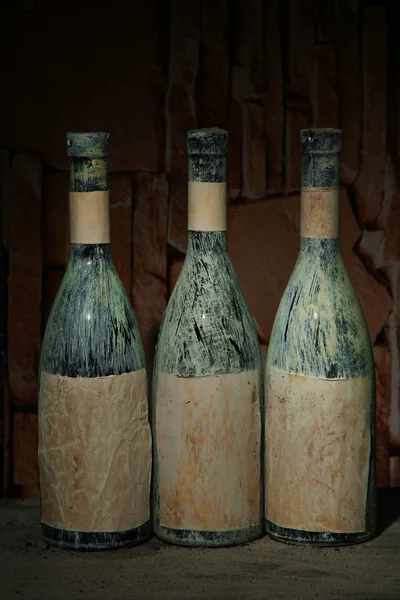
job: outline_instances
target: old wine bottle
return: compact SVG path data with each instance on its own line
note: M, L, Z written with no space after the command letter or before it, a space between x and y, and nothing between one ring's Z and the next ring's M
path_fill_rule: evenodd
M266 410L266 529L274 539L288 542L327 545L349 544L364 541L372 536L375 526L375 383L372 350L367 327L361 307L343 261L339 239L339 155L341 147L341 131L334 129L301 130L302 174L301 215L301 247L297 262L281 301L270 338L265 378Z
M155 453L154 461L153 524L156 535L163 540L176 544L192 546L227 546L253 540L262 533L261 482L261 428L262 368L257 336L252 318L227 252L226 241L227 217L227 166L228 132L213 128L189 131L187 141L189 160L189 235L187 256L165 313L157 345L154 371L152 416Z
M48 543L71 549L103 549L135 545L151 536L150 506L151 436L148 415L145 358L137 323L131 305L113 264L110 253L108 192L107 179L108 133L71 133L66 136L70 164L70 207L71 253L68 265L49 318L44 337L39 372L39 460L43 535Z

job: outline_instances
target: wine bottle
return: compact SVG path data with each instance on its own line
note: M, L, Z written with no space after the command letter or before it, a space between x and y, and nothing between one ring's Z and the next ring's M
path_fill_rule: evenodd
M301 208L301 244L298 258L277 312L269 343L265 377L266 409L266 530L273 538L286 542L331 545L349 544L364 541L372 536L375 528L375 377L371 344L363 312L343 261L339 238L339 159L341 147L341 129L308 129L301 131L302 175Z
M68 265L50 314L44 336L39 369L39 462L42 530L46 543L70 549L104 549L136 545L151 536L150 504L151 438L148 410L145 358L137 323L130 303L111 259L109 229L109 196L107 184L107 164L109 137L107 133L68 133L67 148L70 161L70 211L71 251Z
M183 267L168 304L158 338L154 368L152 409L154 449L153 527L157 536L166 542L190 546L227 546L249 541L261 535L263 523L261 502L262 486L261 450L262 432L261 402L262 396L262 366L255 326L227 251L226 241L227 219L227 167L228 133L222 129L213 128L190 131L186 140L189 157L188 248Z

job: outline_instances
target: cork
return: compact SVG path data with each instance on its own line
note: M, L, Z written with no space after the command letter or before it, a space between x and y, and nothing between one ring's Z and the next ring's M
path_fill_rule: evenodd
M229 136L228 131L217 128L206 128L189 131L187 135L187 152L189 156L189 181L195 182L216 183L227 183L227 159Z
M95 132L73 133L67 133L67 154L70 160L70 192L79 192L107 191L108 187L107 182L107 178L109 147L109 134L102 132Z
M339 129L324 128L320 129L302 129L300 133L300 145L302 157L302 187L311 188L315 187L322 188L338 188L340 185L340 168L339 159L341 148L342 131Z

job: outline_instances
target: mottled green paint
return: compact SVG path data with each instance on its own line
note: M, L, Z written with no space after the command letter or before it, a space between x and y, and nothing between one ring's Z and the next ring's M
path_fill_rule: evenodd
M341 148L341 129L303 129L300 133L300 144L302 156L302 187L338 187L340 184L340 172L339 155Z
M227 156L229 139L229 135L227 131L219 128L206 128L189 131L187 135L187 152L189 156L189 181L208 182L227 182Z
M145 367L145 357L137 322L128 298L112 262L109 245L87 245L73 244L69 263L54 303L46 329L43 344L40 369L50 373L74 377L98 377L135 371Z
M269 345L267 370L270 364L285 371L314 377L339 378L370 376L373 371L373 361L369 334L361 306L343 261L338 239L315 239L303 238L299 256L281 301L274 323Z
M70 159L70 190L77 192L104 191L108 189L107 177L108 173L109 134L105 133L67 133L67 152Z
M261 358L255 325L227 251L225 231L189 231L188 253L184 265L168 304L158 338L154 366L152 396L152 424L154 448L153 477L153 524L156 535L169 542L189 546L227 546L253 540L261 535L263 528L261 515L258 525L239 530L225 530L201 531L192 529L193 523L183 521L179 529L164 527L160 522L160 506L165 500L161 490L157 444L161 432L169 427L169 423L156 423L160 372L172 374L180 378L198 378L247 372L257 370L259 375L260 411L263 415L263 387ZM227 183L227 163L228 133L222 129L212 128L188 132L187 147L189 158L189 181ZM263 512L262 480L260 483L261 508ZM252 427L249 423L239 422L238 427ZM211 443L205 435L204 444ZM177 419L171 413L171 423ZM201 443L197 452L202 453ZM263 466L263 450L260 457ZM242 493L246 493L244 481Z
M104 132L85 132L79 133L69 132L67 135L67 155L70 157L79 157L94 158L107 157L109 154L109 134Z
M376 526L375 483L375 379L372 349L367 326L360 303L345 266L338 239L310 238L302 237L299 256L279 306L270 338L265 375L266 405L266 416L268 420L268 402L276 390L269 389L269 374L272 366L289 373L328 380L365 378L370 381L370 391L367 400L371 408L370 416L371 452L369 458L368 486L365 507L365 531L336 533L330 532L313 532L286 528L266 521L267 532L277 539L289 542L329 545L350 544L365 540L372 536ZM341 145L341 131L334 129L301 130L300 138L302 157L302 187L320 187L336 188L340 185L339 156ZM296 414L291 414L291 430L296 436ZM321 397L321 402L328 402L329 398ZM293 383L293 395L297 384ZM354 440L355 452L358 440ZM317 456L313 459L317 461L322 459Z

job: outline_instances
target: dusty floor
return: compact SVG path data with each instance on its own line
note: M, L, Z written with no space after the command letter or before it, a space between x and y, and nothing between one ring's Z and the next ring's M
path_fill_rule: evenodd
M165 599L248 600L288 598L328 600L332 599L355 598L362 600L400 600L400 518L393 522L400 511L400 493L390 489L390 507L381 504L380 511L385 522L380 527L385 530L373 541L359 546L325 549L306 548L281 544L266 538L248 545L229 549L185 549L165 545L154 538L145 545L132 549L86 554L60 551L48 547L41 541L38 504L30 501L0 501L0 599L41 600L79 600L83 598L98 600Z

